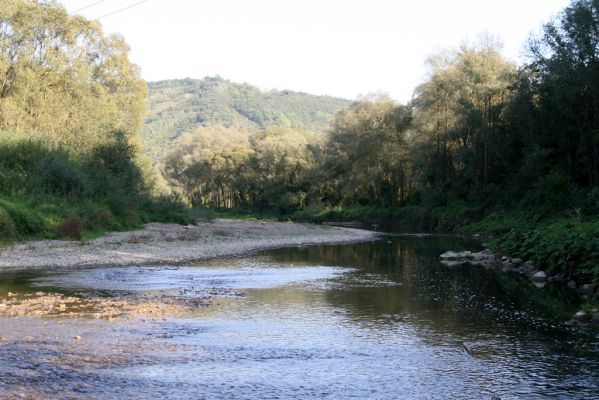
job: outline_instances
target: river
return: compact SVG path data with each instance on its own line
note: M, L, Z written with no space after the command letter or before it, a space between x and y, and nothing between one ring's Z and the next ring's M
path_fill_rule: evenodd
M107 268L92 268L66 271L29 271L0 273L0 297L6 302L50 293L81 298L77 313L18 317L0 316L0 398L189 399L599 399L599 339L596 330L564 326L565 319L575 311L572 297L550 286L540 290L520 276L474 266L446 267L438 263L438 255L445 250L479 250L479 244L452 236L389 235L373 243L289 248L261 253L245 258L186 266ZM85 303L86 297L128 302L176 298L188 307L185 312L169 317L113 318Z

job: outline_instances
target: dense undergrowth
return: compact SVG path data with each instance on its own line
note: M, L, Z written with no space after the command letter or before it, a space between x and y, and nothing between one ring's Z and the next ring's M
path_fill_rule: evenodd
M108 230L123 230L137 227L148 221L190 223L191 219L186 207L175 198L164 197L156 198L149 195L144 184L141 171L135 162L132 147L124 141L118 141L114 144L98 147L87 155L77 155L60 146L52 148L40 142L32 141L5 141L0 143L0 241L5 242L35 238L62 238L77 239L88 238Z
M478 233L493 237L491 244L498 252L531 261L551 273L565 273L568 277L581 281L599 281L599 219L584 221L574 218L561 218L537 219L532 215L525 213L512 215L501 213L494 213L480 222L464 227L461 231L469 233Z

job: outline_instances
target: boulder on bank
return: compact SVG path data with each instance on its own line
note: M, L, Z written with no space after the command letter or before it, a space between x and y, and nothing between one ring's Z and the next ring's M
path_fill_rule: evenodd
M584 325L588 324L599 325L599 309L594 309L589 311L581 310L575 313L571 320L567 321L565 325L580 325L580 324Z
M531 276L531 280L537 282L544 282L546 281L548 277L546 273L543 271L538 271Z
M484 250L480 252L476 252L466 251L460 252L448 251L440 255L440 261L445 265L450 266L454 266L463 264L468 263L478 265L482 265L489 266L494 265L495 259L492 253L488 250Z
M440 255L440 259L443 260L450 261L457 260L461 258L460 253L457 253L452 251L448 251Z
M576 312L572 319L574 321L586 323L591 321L592 319L592 315L583 310L579 310L581 311Z

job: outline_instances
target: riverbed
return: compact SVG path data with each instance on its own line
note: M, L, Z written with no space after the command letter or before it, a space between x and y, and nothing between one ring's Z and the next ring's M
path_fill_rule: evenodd
M0 300L6 305L0 309L0 398L180 399L328 399L595 399L599 397L599 338L595 330L563 324L576 308L570 294L552 286L539 290L521 276L470 265L448 268L437 261L443 250L479 250L479 244L453 236L422 236L390 235L370 243L304 246L265 251L238 259L199 262L195 264L62 269L7 271L0 274ZM21 315L9 316L6 309L24 304Z

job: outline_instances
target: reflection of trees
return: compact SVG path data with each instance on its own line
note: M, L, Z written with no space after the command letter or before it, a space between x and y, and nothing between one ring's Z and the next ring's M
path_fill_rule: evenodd
M9 292L34 292L36 288L32 288L29 284L29 280L42 275L41 273L38 273L27 271L23 272L7 272L0 274L0 298L4 296Z
M438 255L449 248L459 250L471 245L458 238L448 236L423 238L401 237L390 237L376 242L336 246L318 246L278 250L268 253L269 258L279 262L337 266L357 268L355 273L344 275L341 282L326 292L327 299L333 306L343 308L349 317L357 321L367 321L373 318L393 322L406 318L424 328L443 333L466 332L476 326L481 329L501 326L507 328L532 329L530 318L515 317L521 310L533 316L560 317L570 312L570 298L552 288L539 290L521 276L467 265L451 268L439 264ZM399 286L381 284L381 279L371 280L373 276L397 282Z

